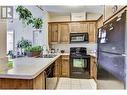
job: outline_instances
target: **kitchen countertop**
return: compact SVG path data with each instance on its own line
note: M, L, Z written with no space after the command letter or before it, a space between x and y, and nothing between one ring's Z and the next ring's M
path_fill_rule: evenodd
M57 56L53 58L41 58L27 57L17 58L13 60L13 68L9 70L7 70L0 72L0 78L8 78L23 79L34 79L36 77L42 72L49 66L58 58L62 55L61 54L57 54Z
M13 68L8 70L2 71L0 73L0 78L8 78L23 79L34 79L36 77L42 72L49 66L58 58L62 55L71 55L68 53L59 53L58 55L53 58L39 58L29 57L25 57L13 59ZM96 57L96 54L94 53L89 53L90 56Z
M96 53L88 53L89 55L94 57L97 58L97 57Z

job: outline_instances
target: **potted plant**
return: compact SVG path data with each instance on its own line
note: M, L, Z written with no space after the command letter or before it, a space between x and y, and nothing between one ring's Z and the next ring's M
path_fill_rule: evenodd
M32 47L27 47L25 50L25 51L28 57L29 56L30 57L39 56L42 50L43 50L41 46L34 46Z
M31 47L32 45L32 43L28 40L26 40L22 37L21 41L18 41L17 46L17 48L21 49L21 53L24 51L22 50L28 47Z
M26 8L22 6L18 6L16 9L16 11L19 15L19 20L22 20L22 22L27 24L28 25L33 23L33 17L31 12Z
M34 18L33 21L33 27L36 29L41 29L42 27L43 22L41 18Z
M32 24L33 27L37 30L41 29L42 27L43 22L41 18L34 18L31 12L26 8L22 6L18 6L16 9L16 11L19 15L19 20L22 20L24 24L25 22L27 25Z

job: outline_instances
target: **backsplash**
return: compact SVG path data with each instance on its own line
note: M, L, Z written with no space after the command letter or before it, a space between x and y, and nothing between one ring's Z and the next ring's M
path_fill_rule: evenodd
M87 52L91 52L96 51L97 47L97 44L95 43L87 43L89 44L85 43L78 43L74 44L60 44L52 45L52 49L53 47L57 52L57 48L59 53L61 49L62 50L66 50L64 51L68 53L69 51L70 53L70 47L86 47L87 48Z

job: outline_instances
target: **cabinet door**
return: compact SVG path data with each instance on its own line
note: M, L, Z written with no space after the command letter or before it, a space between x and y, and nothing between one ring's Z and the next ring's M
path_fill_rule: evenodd
M80 32L88 32L88 22L83 22L81 23L80 24Z
M69 56L62 56L62 64L61 69L62 67L61 72L61 76L65 77L69 77Z
M91 78L95 78L93 79L97 80L97 72L96 59L95 57L91 57L91 58L90 62L91 60L90 67L90 74Z
M66 24L61 24L59 25L60 29L60 43L69 43L69 24L65 23Z
M89 36L89 42L96 42L96 23L94 22L89 22L89 32L88 30Z
M59 58L55 61L55 63L54 76L56 77L60 77L61 73L61 57Z
M51 26L51 42L58 42L58 24L53 23Z
M80 32L80 23L78 22L74 23L70 23L70 32L73 33L73 32L76 33Z

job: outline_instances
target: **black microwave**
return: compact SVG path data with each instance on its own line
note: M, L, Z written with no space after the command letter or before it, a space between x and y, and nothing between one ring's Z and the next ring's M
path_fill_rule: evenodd
M89 36L87 32L85 33L70 33L70 43L74 43L83 42L88 42L89 38Z

